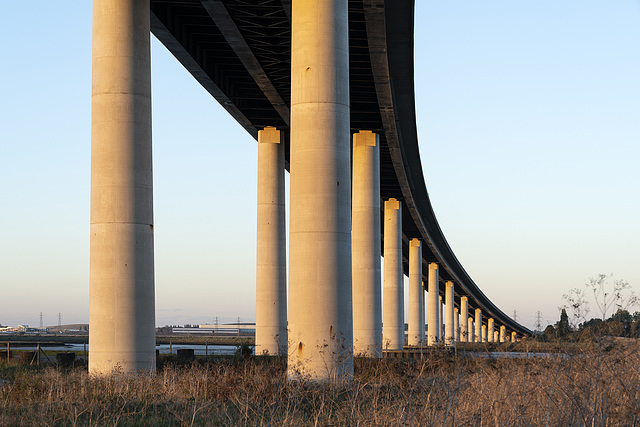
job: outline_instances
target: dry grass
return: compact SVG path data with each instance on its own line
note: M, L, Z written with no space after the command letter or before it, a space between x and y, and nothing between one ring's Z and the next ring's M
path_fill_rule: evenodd
M629 346L617 345L608 351L594 349L577 355L530 359L487 359L435 354L421 361L356 360L355 380L347 384L321 386L304 381L290 382L286 380L282 362L274 359L220 360L186 366L165 366L154 376L115 375L101 378L89 376L83 368L63 371L52 368L36 369L4 368L0 373L5 382L0 382L0 425L214 425L301 426L440 425L507 426L572 425L607 426L640 424L640 353L635 343Z

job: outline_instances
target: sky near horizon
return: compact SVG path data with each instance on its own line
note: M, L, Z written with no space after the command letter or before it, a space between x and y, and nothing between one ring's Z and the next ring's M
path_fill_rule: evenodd
M545 323L557 321L563 294L600 273L614 273L614 279L626 279L640 294L640 54L640 0L439 1L419 0L415 10L415 79L419 140L425 179L437 219L454 253L482 291L508 315L517 310L519 321L532 329L539 310ZM15 2L0 2L2 57L0 79L0 324L38 326L41 311L46 325L55 325L61 312L63 323L88 323L91 60L91 1ZM156 40L152 37L156 324L208 323L255 319L255 241L257 144Z

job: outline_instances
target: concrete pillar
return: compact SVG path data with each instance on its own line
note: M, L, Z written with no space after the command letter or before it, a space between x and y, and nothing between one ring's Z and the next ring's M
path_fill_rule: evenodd
M517 343L517 334L516 332L512 332L511 335L511 342L515 343L516 341Z
M409 286L408 329L408 345L413 346L418 346L422 345L422 329L419 324L423 323L423 317L424 309L422 306L422 296L423 292L422 283L422 247L420 239L411 239L409 243Z
M436 345L438 343L439 329L438 325L439 319L438 311L439 277L438 263L429 263L428 280L428 324L427 345L432 346Z
M421 315L421 335L422 345L426 345L426 318L425 313L426 305L425 290L425 285L424 281L421 281L421 308L422 306Z
M488 322L488 330L487 341L490 342L494 342L494 330L495 332L494 320L493 318L489 318L487 324Z
M482 338L482 342L488 342L487 330L487 326L488 325L484 324L482 326L482 332L481 330Z
M461 324L460 333L460 340L463 342L469 342L469 335L468 312L468 297L462 295L460 306L460 315L462 320Z
M391 350L401 350L404 345L404 302L402 256L402 225L401 202L393 198L385 201L384 236L384 261L383 336L383 348Z
M150 25L149 0L93 0L93 60L91 151L90 292L89 373L106 374L116 369L126 372L155 371L155 308L154 285L153 194L151 116L150 47Z
M482 342L482 312L479 308L475 310L475 341L478 342Z
M460 342L460 319L459 310L456 306L456 308L454 308L454 341L458 342L459 340Z
M284 167L285 169L284 141L283 134L274 127L266 127L258 132L258 179L257 202L257 246L256 269L256 321L255 354L287 355L286 249Z
M382 357L382 316L381 287L380 184L379 159L379 136L371 131L361 131L353 135L353 155L352 233L353 287L353 314L354 354L370 357Z
M334 0L319 2L312 0L292 1L291 70L290 222L289 353L288 373L291 379L301 375L320 381L350 378L353 373L353 323L352 300L351 225L349 66L348 27L348 0Z
M439 295L438 298L439 303L438 304L438 320L439 318L438 325L438 339L439 343L444 343L444 316L443 299L442 295Z
M475 338L473 317L469 317L468 320L468 342L475 342Z
M454 285L452 281L447 281L445 285L445 344L449 346L453 345L455 336L454 321Z

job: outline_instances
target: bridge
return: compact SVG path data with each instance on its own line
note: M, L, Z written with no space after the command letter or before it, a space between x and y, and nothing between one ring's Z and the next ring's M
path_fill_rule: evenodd
M469 276L446 241L429 200L419 154L415 112L413 54L413 1L355 0L258 0L120 0L116 2L94 0L92 128L90 372L109 372L117 366L125 370L154 370L153 197L151 159L150 32L152 32L212 96L258 141L258 239L256 301L256 353L288 355L290 377L300 374L322 379L352 375L354 354L379 358L384 350L400 350L404 345L404 274L409 277L408 346L454 345L456 341L504 341L532 333L496 307ZM290 213L289 295L287 304L284 210L284 169L291 174ZM425 331L425 305L429 326Z

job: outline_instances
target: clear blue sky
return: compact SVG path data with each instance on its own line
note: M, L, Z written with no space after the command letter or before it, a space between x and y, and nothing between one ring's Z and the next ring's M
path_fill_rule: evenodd
M520 321L531 328L538 309L549 322L556 321L563 293L602 272L626 279L640 292L640 167L640 2L636 0L444 1L416 1L416 85L419 138L425 177L438 220L454 252L481 289L507 314L517 309ZM38 324L38 314L43 311L45 324L56 324L59 311L65 323L88 322L91 50L91 1L28 2L0 2L2 63L0 75L0 324ZM155 39L152 46L157 324L188 323L254 319L256 144Z

